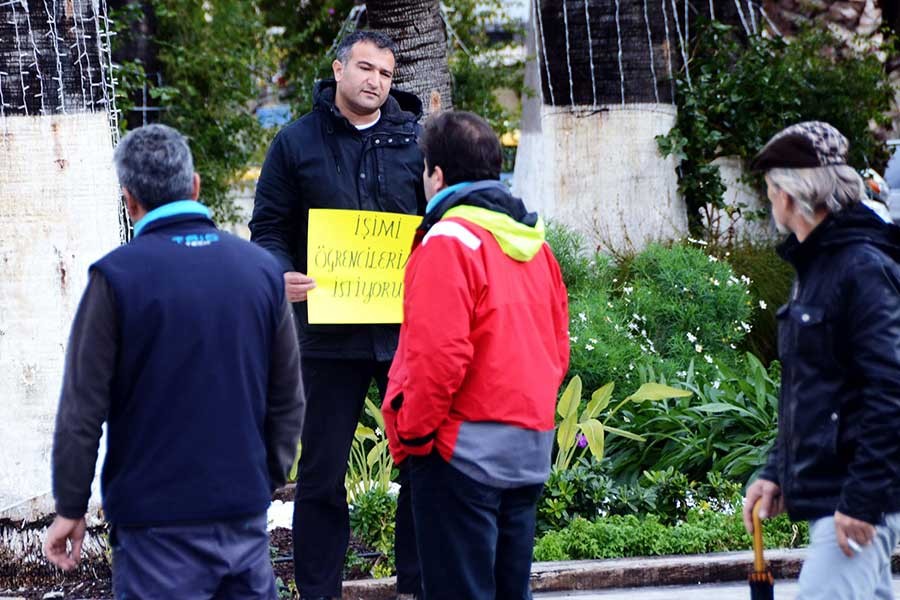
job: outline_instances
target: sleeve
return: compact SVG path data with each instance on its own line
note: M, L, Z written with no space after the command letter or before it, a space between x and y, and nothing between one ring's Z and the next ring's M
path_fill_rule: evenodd
M78 308L71 331L66 356L62 388L56 420L52 454L52 486L58 514L66 518L79 519L86 513L91 492L103 424L108 415L111 402L111 386L118 348L118 327L114 295L105 278L96 270L91 270L88 284Z
M779 452L780 452L779 446L781 436L778 435L768 455L766 463L760 471L756 479L763 479L774 483L780 486L781 484L778 475L778 468L777 470Z
M475 252L451 236L434 236L419 246L415 269L408 280L404 298L405 357L408 376L403 386L402 398L393 405L398 411L396 425L399 442L410 455L426 455L431 452L436 431L448 416L454 396L463 381L472 359L474 350L470 335L477 300L483 275L478 266Z
M568 293L562 277L562 273L557 261L553 258L552 263L554 274L556 293L556 302L554 306L554 322L556 329L556 333L557 345L561 370L561 377L560 386L569 369L570 355L570 346L568 300Z
M292 174L291 161L285 144L283 134L278 134L273 141L263 165L256 189L253 213L249 226L251 233L251 240L267 250L276 258L283 272L296 271L290 246L295 229L295 209L299 205L298 188Z
M292 309L285 295L282 303L281 314L270 357L270 368L265 426L268 470L273 490L284 485L286 477L296 455L298 441L303 427L306 405L301 376L299 348Z
M900 436L896 433L900 427L900 280L894 267L879 260L866 260L854 267L853 280L850 286L847 317L851 363L850 368L860 383L861 402L857 446L838 506L839 512L874 525L879 523L885 510L886 490L896 487L900 464Z

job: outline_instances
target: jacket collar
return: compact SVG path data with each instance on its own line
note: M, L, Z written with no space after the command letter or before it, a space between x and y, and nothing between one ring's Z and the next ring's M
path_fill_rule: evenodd
M777 247L777 253L798 271L802 271L821 253L852 244L866 243L879 248L896 260L900 259L900 228L892 224L885 223L873 212L861 203L831 214L815 228L802 243L792 234Z
M194 219L201 217L211 222L211 214L208 208L199 202L191 200L180 200L162 205L149 212L134 225L134 237L168 223L175 221Z

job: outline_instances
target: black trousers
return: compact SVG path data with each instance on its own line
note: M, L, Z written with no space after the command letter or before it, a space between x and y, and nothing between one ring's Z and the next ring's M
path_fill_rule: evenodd
M414 457L408 460L416 538L422 574L425 600L526 600L531 598L530 581L537 503L543 488L542 484L506 489L495 488L473 480L447 463L436 453L426 457Z
M349 540L349 512L346 500L345 480L350 449L370 383L374 379L382 397L385 392L390 362L307 358L302 361L303 380L307 403L293 519L293 540L295 581L302 596L341 596L342 570ZM398 501L395 531L395 557L398 574L398 593L420 593L420 579L411 512L409 487L406 483L405 466L401 465L401 489Z

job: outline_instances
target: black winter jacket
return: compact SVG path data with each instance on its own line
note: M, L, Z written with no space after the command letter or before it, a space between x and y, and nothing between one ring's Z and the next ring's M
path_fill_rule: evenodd
M831 515L836 511L873 524L882 523L884 514L900 511L900 266L900 228L885 224L865 206L858 205L826 218L802 244L792 235L779 248L779 254L796 268L796 277L789 302L778 310L779 348L782 370L778 437L761 477L780 484L791 519L813 519Z
M280 131L272 142L257 185L253 215L250 223L251 239L274 254L284 271L307 272L307 240L308 212L310 208L354 209L423 215L426 202L422 183L423 157L417 143L422 104L415 95L394 89L382 108L380 121L370 129L359 131L339 112L334 102L335 80L324 80L316 85L313 110ZM308 325L306 302L294 303L299 329L300 348L304 357L391 360L396 349L400 325Z

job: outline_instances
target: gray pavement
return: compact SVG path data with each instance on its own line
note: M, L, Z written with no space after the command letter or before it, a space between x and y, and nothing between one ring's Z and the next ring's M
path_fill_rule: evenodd
M535 600L561 600L565 599L582 600L748 600L750 596L748 583L743 582L728 584L710 584L691 586L680 586L609 590L598 591L543 593L534 595ZM780 600L787 600L795 597L797 590L796 581L775 581L775 599ZM894 578L894 595L900 599L900 578Z

